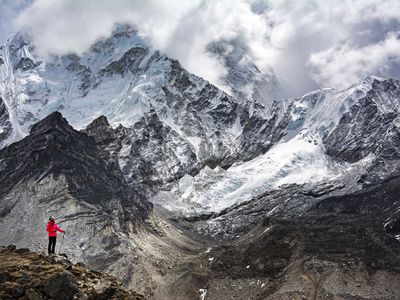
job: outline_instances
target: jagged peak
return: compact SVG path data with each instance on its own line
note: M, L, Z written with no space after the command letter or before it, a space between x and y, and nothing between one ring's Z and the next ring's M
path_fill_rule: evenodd
M27 31L19 31L12 36L7 40L9 40L13 43L27 43L31 42L32 38L32 35Z
M371 84L375 81L382 81L387 80L381 77L370 75L362 79L361 84Z
M57 128L68 131L74 130L60 112L56 111L55 111L40 121L33 125L30 131L30 134L35 134L48 130L48 129Z
M103 115L101 115L90 123L85 129L86 130L90 130L100 128L112 128L108 121L107 117Z
M123 23L116 23L112 32L112 36L115 36L121 34L137 34L138 31L137 26L131 25L133 24Z

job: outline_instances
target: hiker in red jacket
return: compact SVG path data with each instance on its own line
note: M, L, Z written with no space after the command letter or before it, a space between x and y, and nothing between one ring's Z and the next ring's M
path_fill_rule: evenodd
M49 239L48 250L49 256L52 252L53 254L55 253L56 239L57 235L57 231L59 231L63 233L65 233L65 231L59 228L55 223L54 217L50 217L49 220L49 222L47 224L46 230L48 233Z

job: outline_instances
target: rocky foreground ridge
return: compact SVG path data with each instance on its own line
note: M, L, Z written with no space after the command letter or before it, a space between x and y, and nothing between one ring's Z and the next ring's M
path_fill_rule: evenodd
M18 249L13 245L5 247L0 246L0 299L42 300L49 299L65 300L76 299L111 299L140 300L145 299L145 297L133 291L126 290L122 285L115 277L102 273L88 269L84 264L80 263L74 264L63 256L53 256L49 257L33 252L28 249Z

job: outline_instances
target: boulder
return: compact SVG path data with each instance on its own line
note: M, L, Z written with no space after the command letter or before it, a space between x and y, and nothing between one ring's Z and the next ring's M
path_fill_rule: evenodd
M72 273L64 271L51 276L48 280L44 287L44 290L46 294L55 299L62 300L72 300L78 291L78 286Z

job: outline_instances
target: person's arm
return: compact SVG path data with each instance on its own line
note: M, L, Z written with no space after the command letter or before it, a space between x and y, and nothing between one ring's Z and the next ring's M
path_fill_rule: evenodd
M50 231L49 226L50 228L49 224L47 224L46 229L47 233L48 232Z
M65 233L65 230L60 229L56 224L56 230L60 232Z

